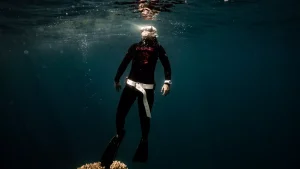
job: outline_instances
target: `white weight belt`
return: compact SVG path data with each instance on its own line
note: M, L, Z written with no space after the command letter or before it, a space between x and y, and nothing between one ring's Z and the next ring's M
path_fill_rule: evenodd
M154 85L152 84L146 84L135 82L129 79L127 79L127 84L134 87L138 90L143 94L143 102L147 116L147 117L151 118L151 115L149 106L146 93L145 89L153 89L154 87Z

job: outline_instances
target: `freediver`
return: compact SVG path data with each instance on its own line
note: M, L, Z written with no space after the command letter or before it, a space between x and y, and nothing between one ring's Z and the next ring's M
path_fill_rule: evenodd
M102 162L103 164L112 162L116 155L118 148L122 141L125 134L124 126L126 117L133 103L138 99L138 104L140 123L142 132L142 136L139 145L133 158L133 161L138 162L146 162L148 158L148 137L150 129L150 124L151 112L154 101L154 92L156 84L155 81L154 76L157 60L159 59L163 66L164 70L164 83L161 89L162 95L166 96L169 94L171 82L171 68L169 60L165 50L162 45L159 44L157 38L157 29L152 26L146 26L141 28L141 40L138 42L131 45L118 68L114 81L114 87L119 92L121 88L120 79L130 62L132 61L131 69L128 77L126 77L126 84L122 92L118 105L116 115L116 126L117 134L112 139L110 143L102 157Z

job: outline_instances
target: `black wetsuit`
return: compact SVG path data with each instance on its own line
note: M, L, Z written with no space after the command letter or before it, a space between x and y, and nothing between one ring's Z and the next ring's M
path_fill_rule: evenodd
M159 58L164 68L165 80L171 80L171 69L169 61L165 51L163 47L157 43L157 40L151 41L142 40L138 43L133 44L129 49L118 69L117 73L115 77L115 82L119 82L120 78L126 69L131 60L132 61L132 65L130 73L127 79L137 82L147 84L154 84L155 87L154 75L156 64ZM117 110L116 119L117 134L121 133L124 129L125 119L134 101L138 98L138 103L140 122L142 130L142 137L146 139L148 135L150 128L150 118L146 114L145 108L143 102L143 95L140 91L129 85L127 83L121 95ZM153 106L154 98L154 89L145 89L150 110L151 111Z

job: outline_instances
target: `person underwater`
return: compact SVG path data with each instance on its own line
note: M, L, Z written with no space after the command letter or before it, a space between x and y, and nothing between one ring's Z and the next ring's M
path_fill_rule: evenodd
M118 148L122 141L125 134L125 129L124 129L126 117L131 107L135 101L137 99L142 136L140 142L132 161L141 162L146 162L148 158L148 137L150 129L150 123L152 107L154 102L154 92L156 84L154 79L155 71L158 59L160 60L164 69L164 77L165 79L161 89L162 95L166 96L170 93L171 79L171 68L169 60L165 50L161 44L160 45L157 39L157 29L153 26L145 26L140 28L141 37L140 41L131 45L119 66L114 79L114 86L117 91L121 91L120 79L130 62L132 63L130 72L126 80L125 86L121 94L116 113L116 134L112 139L109 145L112 145L111 151L108 145L107 148L102 158L104 163L107 161L113 161L116 155ZM108 157L105 154L113 154Z

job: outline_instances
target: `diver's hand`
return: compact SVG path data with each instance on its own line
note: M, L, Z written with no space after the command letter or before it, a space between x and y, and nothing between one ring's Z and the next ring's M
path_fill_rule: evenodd
M118 82L114 82L114 87L115 87L117 92L119 92L121 89L122 88L120 83Z
M161 91L163 96L164 95L165 96L169 94L170 90L170 85L166 84L163 85Z

